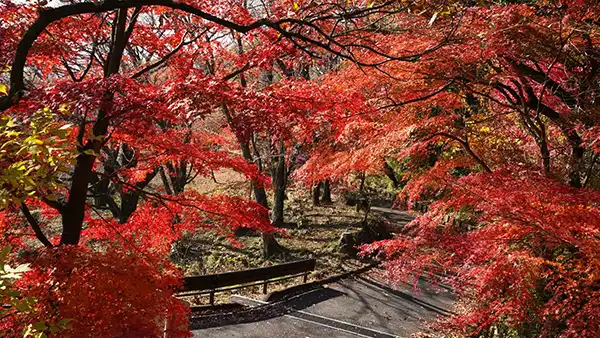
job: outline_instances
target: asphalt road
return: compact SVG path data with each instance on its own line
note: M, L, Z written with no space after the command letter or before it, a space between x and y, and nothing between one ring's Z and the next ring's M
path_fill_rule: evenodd
M439 317L451 314L455 299L450 290L441 286L434 286L424 280L419 280L418 289L411 285L391 285L386 282L379 270L375 270L358 276L340 281L306 294L297 304L289 304L296 311L280 317L258 322L232 325L194 331L195 337L268 338L300 338L367 337L376 338L409 337L411 334L427 330L427 321L432 321ZM408 214L379 207L376 211L384 214L396 224L405 225L412 217ZM233 300L252 305L259 303L237 297Z
M365 274L353 279L343 280L328 287L341 292L343 296L333 298L316 304L306 309L305 311L337 320L341 320L394 335L404 337L424 329L427 321L435 320L439 316L449 315L453 305L454 297L448 290L430 285L424 281L420 281L419 286L420 290L416 290L410 285L392 286L384 284Z
M207 329L194 331L194 337L213 338L221 337L234 338L315 338L321 337L338 338L356 338L357 336L352 333L342 331L338 329L328 327L303 320L286 316L282 316L268 320L259 322L233 325Z
M287 315L260 322L232 325L195 331L195 337L252 337L277 338L358 337L388 338L395 337L408 337L412 334L426 329L426 322L450 314L454 300L453 295L446 289L429 285L426 281L419 281L421 290L417 292L411 285L389 286L377 281L368 273L351 279L344 280L330 285L326 288L307 295L307 299L302 300L307 306L298 306L299 310ZM326 297L321 296L326 293Z

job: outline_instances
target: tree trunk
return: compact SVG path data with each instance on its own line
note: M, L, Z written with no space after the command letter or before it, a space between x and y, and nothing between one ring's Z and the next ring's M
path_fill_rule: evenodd
M159 169L160 177L166 192L169 195L174 195L173 189L171 188L171 184L169 178L165 172L164 166L161 166Z
M93 186L94 198L96 206L100 207L104 207L108 205L107 198L109 195L109 191L110 177L114 174L114 170L109 164L104 164L103 175L92 180L94 181Z
M331 193L330 186L330 182L329 180L325 180L323 184L323 193L322 202L327 203L332 203Z
M263 247L263 257L266 259L270 258L283 252L283 248L282 247L277 241L273 235L274 234L263 233L262 235Z
M119 221L121 224L125 224L129 218L137 208L139 201L139 193L125 193L121 195L121 217Z
M268 210L269 208L267 196L265 189L261 186L257 185L256 182L251 182L251 185L254 196L256 202L264 207ZM239 141L243 156L248 163L253 163L253 159L248 142ZM244 228L240 228L236 233L237 236L240 236L248 234L248 230Z
M550 152L548 148L546 140L545 139L541 141L540 145L540 149L542 158L542 162L545 176L547 177L551 177L550 153Z
M69 196L62 219L62 225L61 244L76 245L78 244L84 218L88 186L92 176L92 172L96 157L102 146L102 141L96 139L88 141L82 152L77 156L74 171L72 177L72 183L69 192ZM97 120L93 127L93 136L106 135L108 130L109 122L106 116L112 105L114 93L106 93L103 97Z
M255 182L251 182L251 186L255 197L255 201L267 209L269 209L268 201L266 192L264 187L260 186ZM238 138L238 142L241 149L243 157L246 161L246 162L251 164L255 162L251 151L249 141ZM229 125L234 129L233 120L226 104L222 104L222 110L226 118ZM245 235L249 232L246 229L242 228L235 232L237 236ZM259 170L262 171L262 164L257 156L258 161L257 165ZM256 154L257 150L254 140L254 133L252 136L252 142Z
M586 187L590 181L590 178L592 175L594 167L600 155L600 153L597 153L592 157L591 162L587 170L585 179L582 184L582 187Z
M273 178L273 182L275 190L274 195L274 203L271 215L271 221L274 227L282 227L284 223L284 204L286 181L285 145L283 141L279 141L279 152L277 164L274 177ZM263 253L265 259L282 252L282 248L276 241L272 234L263 234Z
M283 226L284 217L283 219L284 203L286 183L285 181L286 177L285 148L284 141L279 141L279 151L277 164L275 172L275 176L273 180L275 190L274 199L274 204L273 208L272 219L273 224L277 227Z
M399 185L399 183L396 177L393 169L389 164L388 162L384 160L384 172L387 177L391 180L394 188L397 189L398 189Z
M571 156L569 162L569 173L570 185L577 188L582 188L581 173L581 165L583 161L584 153L585 150L582 146L582 141L578 134L573 131L568 131L569 142L572 149Z
M256 202L268 209L269 208L268 203L266 192L264 187L258 185L254 182L252 182L252 187ZM245 158L248 163L254 163L248 142L240 142L240 146L242 150L243 157Z
M360 179L359 192L362 194L364 191L365 186L365 182L366 176L364 172L361 172L360 175Z
M152 172L147 174L144 180L135 184L136 189L121 189L121 195L120 218L119 220L121 224L125 224L129 218L137 208L142 192L158 173L160 169L156 167Z
M69 192L69 197L63 214L62 223L61 245L76 245L79 243L85 211L85 208L88 186L90 182L95 161L103 145L103 138L107 135L109 126L109 114L113 104L114 93L110 92L105 92L102 98L98 112L97 119L92 128L93 136L98 137L93 140L88 140L82 151L77 157L72 179L72 183ZM118 73L126 43L126 33L127 9L120 9L117 15L115 35L114 43L111 49L110 56L106 68L105 77Z
M319 182L314 185L313 184L312 195L313 205L315 206L319 206L320 204L320 192L321 182Z

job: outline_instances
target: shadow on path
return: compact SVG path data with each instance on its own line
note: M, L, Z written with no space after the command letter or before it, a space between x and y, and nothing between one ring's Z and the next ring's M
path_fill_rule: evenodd
M386 285L380 283L371 279L365 278L359 275L358 279L368 286L376 287L405 300L411 302L439 315L444 316L454 315L455 313L438 306L431 304L402 291L394 289Z
M333 289L318 286L311 290L284 300L238 311L227 313L223 313L207 315L192 315L190 319L190 329L194 330L224 325L229 325L261 321L285 315L297 311L302 310L319 303L344 295L344 293Z

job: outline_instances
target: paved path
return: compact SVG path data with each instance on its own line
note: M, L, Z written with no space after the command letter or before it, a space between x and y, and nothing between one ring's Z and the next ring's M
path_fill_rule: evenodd
M370 272L329 285L325 288L309 292L298 302L289 306L297 311L264 321L226 326L195 331L195 337L268 338L327 338L366 337L377 338L408 337L412 334L426 329L425 322L433 320L437 317L451 314L455 298L448 289L440 286L435 287L423 280L419 280L419 292L411 285L388 285L377 269ZM395 223L403 225L413 218L408 214L385 208L377 208L376 212L384 214ZM252 305L257 305L260 303L234 296L232 300Z
M301 338L315 338L319 337L340 338L356 338L356 335L303 320L283 316L268 320L252 323L241 324L194 331L194 337L211 338Z
M287 315L260 322L227 326L195 331L196 337L282 337L286 338L351 337L369 337L378 338L407 337L426 328L425 321L433 320L437 317L450 314L454 298L448 290L440 287L433 287L424 281L420 282L421 292L415 291L412 286L390 287L373 279L369 274L331 284L326 288L312 292L303 299L304 306L292 305L299 310ZM256 306L259 303L237 297L233 300Z
M359 276L358 278L340 281L330 287L343 293L344 295L314 305L307 309L309 312L336 319L350 322L399 336L406 336L424 329L424 321L434 320L438 316L450 315L454 298L449 291L441 288L434 288L425 282L420 283L421 291L414 290L410 285L393 288L372 279L367 276Z

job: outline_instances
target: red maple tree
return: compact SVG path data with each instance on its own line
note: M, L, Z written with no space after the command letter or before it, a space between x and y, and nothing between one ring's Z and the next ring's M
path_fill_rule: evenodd
M428 211L409 224L396 238L365 247L365 253L381 254L392 280L400 282L424 275L451 284L458 290L466 307L445 326L466 334L515 334L519 336L596 336L600 326L598 319L598 218L597 131L600 115L597 107L598 83L598 4L594 2L565 1L561 6L541 2L528 5L510 5L455 7L445 14L427 12L422 16L399 15L396 22L383 33L373 33L373 39L390 48L418 51L446 38L446 45L412 60L382 62L383 57L373 52L362 52L358 58L365 64L381 62L375 69L350 65L330 75L328 81L363 93L370 108L360 113L341 115L330 124L332 132L327 139L316 143L309 160L299 176L307 182L329 178L340 181L350 178L352 173L383 173L385 160L395 160L403 186L399 200L412 207L416 202L429 204Z
M599 97L598 3L578 0L503 5L462 1L401 2L393 1L273 2L250 11L242 1L129 0L92 2L75 1L53 7L44 2L28 3L6 0L0 2L0 108L4 115L0 139L11 154L0 161L7 203L1 215L4 242L18 246L34 267L17 285L38 299L38 311L0 319L0 326L12 334L37 318L49 322L72 317L71 334L143 336L160 335L166 318L173 335L187 335L187 309L172 297L182 277L167 257L171 244L185 233L209 229L232 236L232 229L249 228L268 234L283 221L283 199L294 146L311 150L309 161L294 174L309 185L328 180L341 181L356 173L380 173L390 158L401 164L402 197L409 206L418 201L430 203L428 211L407 226L395 239L367 246L366 252L381 254L394 281L426 274L454 284L468 307L447 326L469 335L492 329L524 335L594 336L598 333L599 257L598 174ZM185 187L197 175L208 175L221 168L231 168L245 175L253 185L256 202L232 196L204 196ZM274 166L275 208L269 221L264 194L269 181L258 167L257 150L249 150L257 134L268 145ZM235 141L201 130L197 125L216 112L224 113L223 128L235 136ZM319 57L328 69L324 77L310 79L310 64Z

